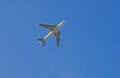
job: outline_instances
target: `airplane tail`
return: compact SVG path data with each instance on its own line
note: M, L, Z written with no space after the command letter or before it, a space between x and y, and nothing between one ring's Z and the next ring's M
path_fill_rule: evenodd
M38 39L40 38L36 39L44 46L45 46L45 40L43 39Z

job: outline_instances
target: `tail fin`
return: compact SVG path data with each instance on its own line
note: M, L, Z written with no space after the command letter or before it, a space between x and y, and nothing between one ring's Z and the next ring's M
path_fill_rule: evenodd
M40 38L36 39L44 46L45 46L45 40L43 39L38 39Z

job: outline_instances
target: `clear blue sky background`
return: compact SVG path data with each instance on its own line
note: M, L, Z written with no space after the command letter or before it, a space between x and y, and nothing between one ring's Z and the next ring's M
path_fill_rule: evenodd
M0 0L0 78L120 78L120 0ZM61 28L61 37L60 46L56 48L56 42L54 36L47 40L45 47L38 43L37 38L41 37L43 38L49 31L36 25L40 23L55 24L56 25L63 20L66 20L66 24Z

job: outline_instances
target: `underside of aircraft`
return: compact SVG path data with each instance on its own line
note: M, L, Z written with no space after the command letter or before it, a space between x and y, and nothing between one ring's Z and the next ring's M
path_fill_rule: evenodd
M54 34L56 38L56 45L59 46L60 36L60 28L64 25L65 21L60 22L57 26L53 25L43 24L37 24L40 26L50 30L50 31L43 39L39 38L37 39L44 47L45 45L45 41Z

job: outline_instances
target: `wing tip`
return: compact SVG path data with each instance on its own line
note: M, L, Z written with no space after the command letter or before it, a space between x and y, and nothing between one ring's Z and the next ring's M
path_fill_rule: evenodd
M37 26L40 26L38 23Z

